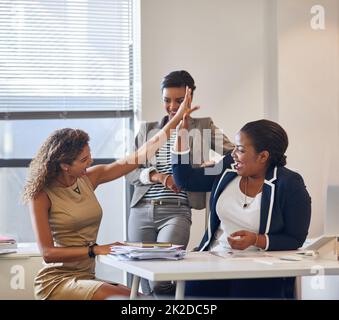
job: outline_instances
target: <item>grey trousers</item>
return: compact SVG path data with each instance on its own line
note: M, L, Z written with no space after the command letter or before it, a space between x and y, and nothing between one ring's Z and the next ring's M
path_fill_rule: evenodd
M131 208L128 223L128 240L133 241L170 242L174 244L184 245L185 249L189 241L190 233L190 228L192 223L191 218L191 208L186 204L167 204L156 205L140 201L136 206ZM149 282L142 278L141 285L144 294L150 294L153 290L156 294L165 295L173 294L175 287L171 282Z

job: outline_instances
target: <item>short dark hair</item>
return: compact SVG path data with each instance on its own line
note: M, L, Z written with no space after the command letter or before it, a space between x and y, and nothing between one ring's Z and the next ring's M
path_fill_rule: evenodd
M288 145L288 137L286 132L278 123L264 119L263 119L247 123L243 126L240 131L246 134L250 138L255 149L258 153L265 150L269 152L269 167L276 166L281 167L286 165L286 157L285 153L287 149Z
M180 71L175 71L171 72L164 77L161 83L161 91L163 91L165 87L166 88L172 88L170 87L180 88L188 86L192 91L192 94L196 88L195 83L193 78L187 71L183 70L178 70Z

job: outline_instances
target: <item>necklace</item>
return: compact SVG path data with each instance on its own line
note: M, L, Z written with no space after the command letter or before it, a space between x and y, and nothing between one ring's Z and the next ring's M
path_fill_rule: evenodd
M55 180L64 187L67 188L71 186L76 182L76 187L73 189L72 190L77 193L80 194L81 194L80 189L78 185L78 181L76 178L76 180L73 184L69 185L66 184L57 179Z
M74 191L80 195L81 193L79 187L77 182L76 188L72 190Z
M245 209L249 207L254 201L257 195L258 195L262 188L264 183L260 185L260 187L256 193L255 194L251 201L247 203L247 191L248 181L248 177L246 177L245 190L244 196L244 200L243 209Z

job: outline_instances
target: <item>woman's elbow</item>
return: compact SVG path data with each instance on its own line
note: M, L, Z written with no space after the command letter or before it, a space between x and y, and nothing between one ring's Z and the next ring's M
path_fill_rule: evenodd
M43 260L47 263L51 263L56 262L54 257L52 248L45 248L43 249L42 250L42 256Z
M43 253L43 259L45 263L52 263L54 262L52 258L49 254Z
M302 247L304 244L307 238L308 232L305 232L304 235L298 238L297 241L298 248Z
M297 235L291 236L291 240L289 248L286 249L288 250L296 250L302 247L306 239L307 235L307 233L303 235Z
M44 262L48 264L49 263L53 263L54 262L53 259L52 259L48 256L47 255L43 255L43 258Z

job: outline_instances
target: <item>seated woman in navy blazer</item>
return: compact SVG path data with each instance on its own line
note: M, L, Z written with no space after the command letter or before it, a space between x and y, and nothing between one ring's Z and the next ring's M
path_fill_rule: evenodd
M276 123L268 120L258 120L246 124L235 137L236 145L232 153L225 156L222 161L213 168L192 168L186 158L190 151L186 149L187 141L185 134L178 134L177 142L172 157L173 172L176 184L183 189L189 191L211 191L209 225L199 247L200 251L206 250L219 251L232 249L249 250L293 250L302 246L307 236L311 214L311 200L301 176L297 173L285 168L286 162L285 152L288 145L288 138L284 129ZM294 284L295 278L263 278L261 279L224 280L192 281L186 283L186 296L207 296L241 298L294 298ZM181 125L182 130L186 128L186 120Z

